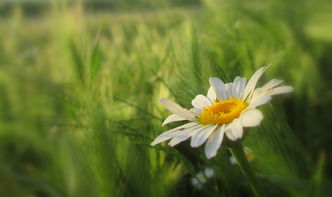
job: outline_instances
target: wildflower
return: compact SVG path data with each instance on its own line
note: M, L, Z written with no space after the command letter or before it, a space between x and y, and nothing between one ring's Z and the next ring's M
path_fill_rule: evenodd
M215 156L223 140L224 134L232 141L237 141L243 137L243 127L254 127L259 125L263 118L263 114L256 108L269 102L273 95L287 93L293 91L292 86L278 86L283 82L282 80L272 79L260 88L256 88L256 84L261 76L268 67L262 67L256 71L247 84L246 78L236 77L232 83L225 83L218 78L214 77L209 78L209 82L211 86L207 92L207 96L201 95L197 95L192 101L193 108L189 110L182 107L176 103L166 98L162 98L160 101L172 114L164 120L163 125L173 122L187 120L191 122L167 131L159 135L151 144L153 146L167 140L170 140L169 145L174 146L181 142L191 137L191 147L200 147L205 141L205 156L210 159Z
M213 177L214 177L215 173L214 175L214 170L211 168L205 168L204 171L198 172L195 176L191 178L191 182L194 187L198 189L202 189L203 186L208 180L209 179Z

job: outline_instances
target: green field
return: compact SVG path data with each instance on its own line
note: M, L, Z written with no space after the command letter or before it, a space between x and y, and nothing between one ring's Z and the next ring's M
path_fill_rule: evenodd
M212 0L172 2L158 1L149 4L145 1L114 1L110 8L90 7L85 1L48 1L38 8L38 13L33 12L34 8L19 1L12 3L0 1L0 10L4 11L0 16L0 197L61 196L86 197L127 197L140 196L144 197L221 196L254 196L238 167L230 163L231 154L223 144L219 150L217 156L209 160L204 156L204 147L192 148L188 140L172 148L165 143L154 147L149 144L161 133L180 124L176 123L161 127L163 120L170 114L159 102L160 98L167 97L187 108L191 107L191 100L198 94L206 94L209 87L209 77L218 77L229 83L236 76L250 77L259 67L272 64L260 81L260 85L273 78L284 79L286 84L294 87L294 93L274 97L270 104L260 107L265 119L259 127L246 129L243 144L252 150L253 158L250 162L265 191L267 196L330 196L332 191L332 124L331 120L332 102L332 4L329 0L279 1ZM214 176L196 185L192 184L193 177L207 168L213 169ZM32 5L38 5L42 2L35 1Z

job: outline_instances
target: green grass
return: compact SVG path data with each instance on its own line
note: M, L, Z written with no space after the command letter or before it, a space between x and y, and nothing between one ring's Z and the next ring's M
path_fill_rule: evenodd
M284 79L285 83L295 87L294 93L274 98L271 104L261 107L265 119L260 127L246 130L245 145L253 151L255 158L251 163L269 196L328 196L331 191L331 144L330 119L332 91L328 88L331 83L331 29L329 25L331 3L323 0L318 1L308 0L300 4L295 1L224 1L204 0L201 7L191 8L173 8L130 12L126 11L114 13L87 13L80 3L70 5L53 3L49 11L39 18L29 19L19 6L12 10L10 16L0 18L0 190L1 196L174 196L235 196L252 195L250 190L237 166L229 164L229 151L223 146L216 157L210 160L205 159L202 148L191 148L186 141L172 149L168 145L149 146L156 136L177 124L161 128L161 122L170 114L159 103L160 97L169 97L188 109L195 94L206 94L209 85L208 78L214 76L230 81L236 76L250 77L257 68L273 63L261 81L276 78ZM191 185L190 178L207 167L214 169L216 175L201 189L196 189Z

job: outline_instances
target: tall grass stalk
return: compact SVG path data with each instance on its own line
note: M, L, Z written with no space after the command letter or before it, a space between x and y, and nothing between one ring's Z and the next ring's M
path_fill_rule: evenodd
M250 186L253 192L257 197L261 197L265 196L264 193L264 191L259 181L251 168L250 164L249 163L243 150L243 146L242 146L240 141L237 141L233 143L233 144L230 148L230 150L233 156L236 158L238 165Z

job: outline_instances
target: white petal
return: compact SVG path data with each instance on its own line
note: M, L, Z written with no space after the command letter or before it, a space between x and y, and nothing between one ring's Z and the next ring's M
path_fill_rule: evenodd
M263 115L262 114L259 110L255 109L251 109L246 111L240 116L242 124L245 127L251 127L258 126L263 119Z
M242 138L243 133L243 129L242 124L240 119L237 119L233 120L233 121L230 126L230 128L234 137L236 138L232 139L230 139L234 141Z
M194 115L195 117L195 114L186 109L182 107L176 103L166 98L161 98L160 101L164 106L166 108L171 112L174 114L176 114L188 120L192 120L191 121L195 120Z
M239 90L238 90L240 86L240 83L241 77L239 77L237 76L234 80L231 92L231 96L235 99L236 99L240 96L238 96L239 94Z
M209 78L210 85L211 85L215 92L218 99L221 100L227 100L227 92L225 84L218 78L214 77L210 77L212 78Z
M227 127L226 125L225 132L226 135L230 140L235 141L236 139L236 138L233 133L230 127L228 127L231 125L228 125Z
M197 95L192 101L192 105L196 108L201 108L209 106L213 104L213 102L207 97L203 95Z
M256 88L253 93L251 99L257 96L261 96L263 94L267 95L268 91L272 89L270 89ZM248 100L250 100L249 98Z
M270 94L270 95L274 95L288 93L293 91L295 89L291 86L282 86L280 87L279 87L272 89L271 93Z
M244 77L240 79L242 80L238 83L240 84L239 87L240 85L239 92L239 98L242 97L243 94L246 86L247 79Z
M183 141L184 141L190 137L196 134L201 128L201 126L199 125L196 126L188 129L186 131L181 133L173 138L169 143L169 145L173 147L174 146Z
M280 94L288 93L293 91L295 89L291 86L280 86L282 87L272 88L257 88L254 92L251 100L250 102L251 104L252 100L257 100L257 98L265 96L270 96Z
M193 113L197 116L198 116L202 113L203 109L199 108L193 108L189 110L189 111Z
M186 120L186 119L176 114L171 114L173 115L168 116L164 121L162 125L163 126L172 122L174 122Z
M225 84L226 92L226 97L227 99L232 96L232 93L233 83L227 83Z
M184 141L190 137L189 135L184 134L182 135L177 136L173 138L172 138L168 144L169 145L172 147L173 147L183 141Z
M259 106L263 105L269 102L272 98L271 96L263 94L264 95L259 95L252 98L248 107L249 108L255 108Z
M231 96L235 99L240 98L242 95L245 87L246 79L247 78L236 77L234 80L232 87L231 95L229 96Z
M198 131L192 136L191 141L191 145L192 147L194 143L200 135L211 127L211 125L204 125L206 126L202 126L198 129L197 129Z
M184 125L177 127L167 131L160 134L151 144L153 146L162 142L170 139L174 137L175 137L176 134L173 133L180 130L181 131L187 130L186 129L198 126L199 125L195 122L191 122L189 123L188 123Z
M279 85L284 82L283 80L273 79L269 81L260 88L265 89L273 88Z
M207 125L209 126L204 126L202 130L200 130L197 134L192 137L191 142L191 146L193 147L197 147L203 144L214 130L215 130L218 125Z
M213 87L211 85L209 89L208 88L207 97L209 98L213 101L215 101L217 97Z
M214 134L210 136L205 146L205 154L208 159L212 158L213 157L217 154L217 150L218 150L223 140L224 133L225 129L225 125L222 125L224 126L218 128L214 133Z
M271 80L265 84L260 88L255 89L253 93L253 97L258 96L262 96L263 94L268 95L270 94L274 87L278 86L279 85L283 82L283 80L273 79Z
M253 93L254 90L258 81L264 72L268 67L261 67L261 68L257 70L248 82L244 91L244 93L242 97L242 100L244 100Z

